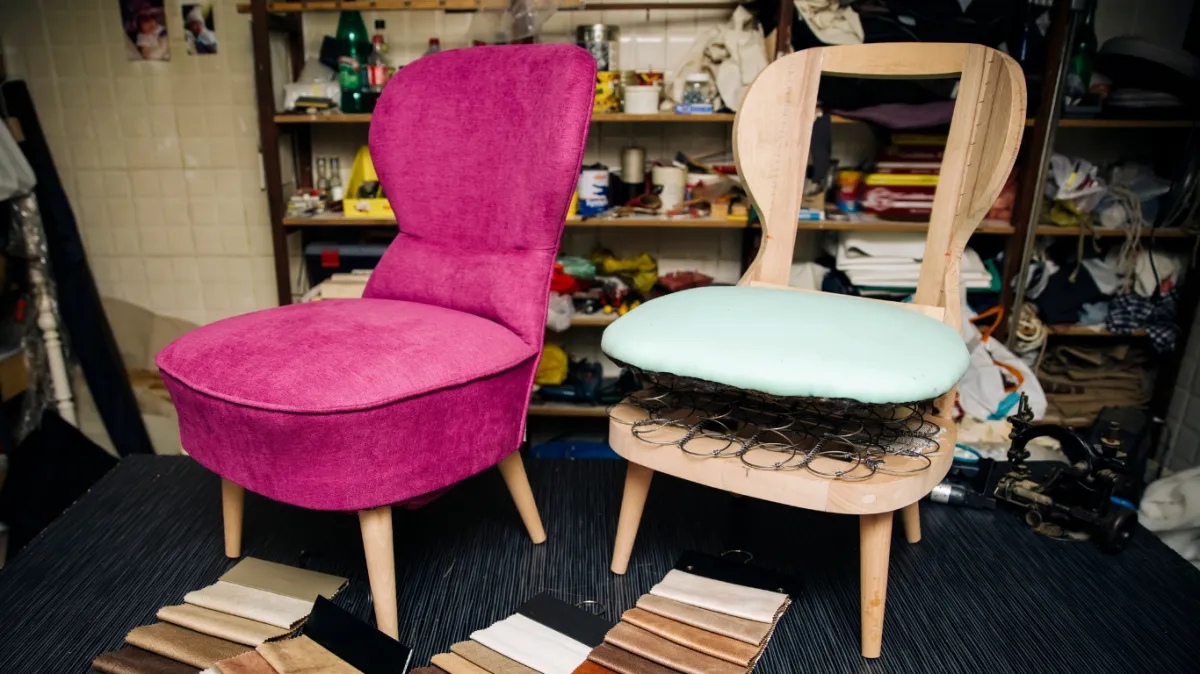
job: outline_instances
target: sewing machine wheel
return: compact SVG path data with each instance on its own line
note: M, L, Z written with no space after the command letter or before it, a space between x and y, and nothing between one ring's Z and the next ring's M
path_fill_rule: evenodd
M1110 553L1117 553L1126 548L1132 536L1138 521L1138 514L1136 510L1117 506L1098 523L1096 534L1096 542L1103 551Z

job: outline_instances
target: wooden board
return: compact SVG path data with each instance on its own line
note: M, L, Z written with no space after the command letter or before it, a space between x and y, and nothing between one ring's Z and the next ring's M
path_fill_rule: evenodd
M532 402L528 409L528 416L584 417L593 418L602 418L607 417L606 406L568 403L554 402Z
M643 435L654 442L643 441L632 434L630 424L648 417L644 410L622 403L615 407L609 427L609 442L616 453L632 462L650 469L723 490L795 507L845 514L870 514L894 511L921 499L946 476L952 463L957 427L952 423L945 424L938 440L941 450L931 458L933 463L925 470L903 476L878 473L869 479L858 481L838 480L820 476L805 470L780 471L749 468L736 458L717 458L693 456L672 445L655 443L676 441L687 432L679 428L667 428ZM689 449L704 453L706 443L724 443L714 439L702 439L689 442Z
M1135 330L1128 334L1117 333L1107 330L1102 324L1090 325L1066 324L1046 325L1049 334L1065 336L1083 336L1106 337L1122 338L1141 337L1147 334L1146 330L1142 329Z
M352 10L385 10L389 11L418 10L451 10L464 11L485 9L496 10L506 10L510 4L508 0L298 0L296 1L279 1L267 3L267 11L273 13L283 13ZM564 9L579 7L583 0L559 0L559 7ZM250 14L250 3L239 3L237 9L240 14Z

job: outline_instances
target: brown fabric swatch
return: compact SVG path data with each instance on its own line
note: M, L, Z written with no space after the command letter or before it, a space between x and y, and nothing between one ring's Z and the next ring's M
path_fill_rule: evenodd
M318 595L331 599L348 583L346 578L331 575L250 557L246 557L218 579L221 581L266 591L303 600L312 603Z
M447 674L439 668L432 666L427 666L411 670L410 674Z
M605 643L593 649L589 655L588 660L619 674L679 674L673 670L650 661L609 644Z
M763 646L775 625L756 622L707 610L662 597L647 594L638 599L637 608L710 632L729 637L756 646Z
M580 665L572 674L615 674L610 670L594 663L589 660Z
M746 674L748 667L738 666L692 650L625 622L620 622L605 637L606 642L632 653L685 674Z
M444 670L450 674L492 674L487 670L478 666L458 655L451 653L443 653L432 657L431 660L434 665Z
M290 630L210 609L189 604L163 607L156 614L160 620L181 626L201 633L253 647L257 646L263 642L289 634Z
M685 647L743 667L749 667L761 651L758 647L672 620L638 608L627 610L622 616L622 620Z
M215 664L221 674L277 674L276 670L256 651L250 651L230 659L219 661Z
M539 674L536 670L489 649L477 642L471 641L464 641L451 645L451 652L482 668L491 674Z
M306 636L302 636L291 639L264 643L256 649L279 674L362 674L359 670L346 663L335 655Z
M247 646L207 635L169 623L161 622L133 629L126 637L126 642L143 649L202 669L210 668L218 661L233 657L251 649Z
M102 653L91 663L93 669L104 674L199 674L199 669L131 645L125 645L117 651Z

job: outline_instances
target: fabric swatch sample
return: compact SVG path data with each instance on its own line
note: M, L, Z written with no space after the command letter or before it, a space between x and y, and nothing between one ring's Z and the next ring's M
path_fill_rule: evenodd
M470 641L465 641L451 645L451 652L477 665L492 674L539 674L535 670L498 653L476 642Z
M127 643L177 661L202 669L212 667L217 661L233 657L249 650L247 646L196 632L170 623L160 622L133 629L126 637Z
M612 624L606 620L543 592L528 601L517 609L517 613L548 627L590 647L594 647L603 643L605 634L612 628Z
M589 661L593 662L618 674L677 674L676 671L668 668L606 643L595 648L589 655Z
M197 674L199 669L131 645L126 645L116 651L103 653L93 660L92 667L95 671L105 674Z
M256 651L248 651L248 652L230 659L218 661L215 666L221 674L277 674L275 669Z
M794 600L802 590L802 582L798 577L782 573L723 557L714 556L692 551L683 553L672 568L696 575L737 585L788 594Z
M359 670L351 666L323 647L304 635L291 639L264 643L256 649L278 674L362 674Z
M493 674L484 669L476 665L462 657L452 653L443 653L432 657L431 662L436 666L450 674Z
M284 636L291 630L190 604L162 607L156 615L160 620L187 628L208 635L254 647L268 640Z
M763 623L773 623L780 612L789 604L790 600L786 594L742 586L702 577L674 569L666 574L661 582L651 588L650 594L663 597L710 610Z
M426 666L428 667L423 667L412 670L411 674L445 674L444 670L437 667L431 666Z
M348 582L346 578L254 558L248 557L238 562L235 566L219 578L220 581L257 589L312 602L320 595L331 600Z
M719 613L649 594L640 597L636 606L641 609L706 631L725 636L756 646L763 646L774 628L774 624L762 623Z
M612 671L591 661L586 661L577 668L573 674L614 674Z
M289 630L294 628L310 614L312 607L312 602L249 587L219 581L213 585L186 594L184 599L186 603L264 623Z
M304 635L328 650L350 665L366 674L403 674L407 669L412 657L412 649L384 634L321 595L314 603L313 610L304 627Z
M524 616L515 614L471 635L471 639L486 647L544 674L571 674L578 665L587 659L590 650L587 646Z
M221 674L218 668L217 669L215 666L201 671L200 674Z
M746 674L748 667L740 666L697 652L627 623L623 622L617 624L606 637L607 642L617 647L685 674Z
M749 667L757 658L761 651L758 647L666 618L640 609L635 608L627 611L621 616L623 621L685 647L743 667Z

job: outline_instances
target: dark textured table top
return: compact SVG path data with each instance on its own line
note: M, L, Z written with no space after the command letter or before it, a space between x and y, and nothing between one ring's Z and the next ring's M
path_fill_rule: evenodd
M729 495L662 475L655 478L629 574L621 578L607 571L622 487L623 463L598 461L528 461L530 476L550 540L542 546L532 546L495 470L484 472L423 509L395 513L401 640L415 648L414 662L421 664L470 633L512 613L521 602L544 590L570 601L599 600L613 621L668 570L679 553L690 549L715 553L734 548L753 551L759 563L803 576L805 590L783 622L756 671L766 674L813 672L1200 672L1200 572L1144 531L1123 554L1112 558L1089 544L1058 542L1032 534L1013 513L972 511L923 504L924 540L913 547L904 542L898 521L893 541L882 659L867 661L859 656L858 533L855 518L801 511ZM94 655L119 646L129 628L153 621L157 607L180 602L184 593L212 582L233 563L223 556L218 479L189 459L176 457L127 458L0 573L0 673L86 672ZM246 506L244 554L348 576L352 582L336 601L361 617L373 621L356 517L345 514L308 511L250 496Z

